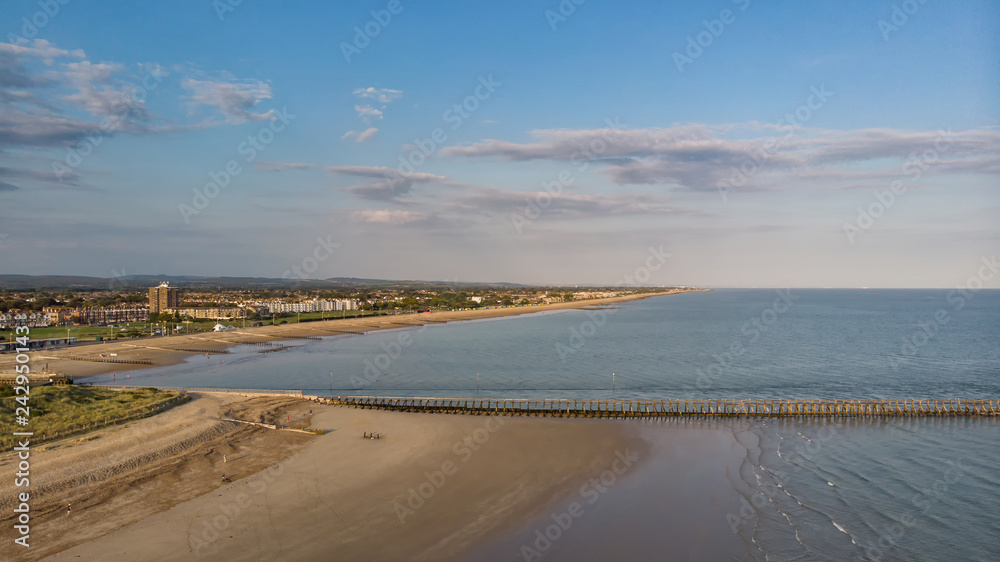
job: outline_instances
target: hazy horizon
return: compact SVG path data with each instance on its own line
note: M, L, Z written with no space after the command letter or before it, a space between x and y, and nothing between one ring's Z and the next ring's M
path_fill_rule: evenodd
M301 282L319 282L339 280L356 280L360 283L368 281L406 283L449 284L458 287L482 285L505 285L522 286L527 288L546 287L570 288L574 287L585 288L607 288L616 286L636 288L681 287L700 289L752 289L769 290L784 289L807 290L950 290L961 289L976 292L983 290L1000 290L1000 287L992 287L984 286L980 289L964 284L948 286L873 287L863 286L784 286L697 285L680 283L672 284L667 283L661 284L594 284L569 282L565 283L547 283L515 282L504 280L494 280L472 279L462 280L402 278L393 279L383 278L371 278L346 275L336 277L309 279L292 282L302 289L312 289ZM187 277L211 279L220 278L282 279L257 276L188 275L184 274L146 274L141 273L121 276L102 277L67 274L48 274L28 275L35 277L91 277L104 280L113 280L116 288L144 288L137 285L133 286L128 284L137 277L162 278Z

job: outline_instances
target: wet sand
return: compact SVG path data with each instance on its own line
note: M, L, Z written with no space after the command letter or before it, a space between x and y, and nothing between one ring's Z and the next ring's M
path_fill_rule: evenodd
M425 313L329 320L239 329L217 333L212 332L177 336L146 338L69 346L64 348L40 350L31 353L32 372L40 372L47 366L50 371L77 377L82 377L179 364L192 355L220 351L239 343L272 342L301 337L318 337L336 335L346 332L362 332L428 324L509 316L591 306L605 305L651 297L700 290L691 289L599 299L520 307ZM152 364L92 362L102 354L107 356L113 352L120 361L147 361ZM14 371L14 354L1 354L0 359L0 372Z
M519 527L496 535L478 545L464 556L464 560L480 562L591 560L719 561L747 559L748 549L734 526L745 513L738 488L741 484L739 470L746 457L746 450L735 436L746 422L735 420L666 419L634 421L606 420L624 426L626 430L645 439L649 446L640 460L619 475L612 464L593 476L597 481L581 481L576 491L540 517L523 521Z

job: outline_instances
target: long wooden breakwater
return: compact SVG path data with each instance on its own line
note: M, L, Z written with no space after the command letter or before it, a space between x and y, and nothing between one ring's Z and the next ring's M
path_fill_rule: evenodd
M683 416L722 417L820 416L829 417L934 416L1000 416L1000 400L954 399L932 400L926 399L870 400L759 400L755 399L635 400L595 399L502 399L363 396L309 397L325 403L360 408L416 412L485 415L614 418L650 418Z

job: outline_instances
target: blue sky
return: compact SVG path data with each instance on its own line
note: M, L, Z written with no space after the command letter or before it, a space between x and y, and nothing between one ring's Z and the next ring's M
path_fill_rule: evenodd
M613 285L644 265L652 247L672 255L647 283L714 286L951 287L965 282L998 247L1000 148L1000 5L987 1L831 2L587 2L420 3L406 0L346 3L244 1L230 10L221 2L36 2L6 1L0 13L0 273L96 275L159 274L282 276L294 265L307 266L308 276ZM333 249L312 262L319 239ZM1000 288L1000 274L985 283Z

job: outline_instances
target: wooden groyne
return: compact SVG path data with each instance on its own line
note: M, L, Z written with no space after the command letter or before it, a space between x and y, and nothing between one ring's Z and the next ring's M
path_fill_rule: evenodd
M578 399L473 399L365 396L313 397L323 403L361 408L416 412L485 415L615 418L649 418L687 416L710 417L759 417L792 416L850 417L918 416L1000 416L1000 400L953 399L937 400L906 399L890 400L759 400L747 399L652 400Z
M78 357L68 356L59 358L57 359L80 361L106 363L125 364L148 365L153 365L153 362L149 360L143 360L137 359L133 360L105 358L98 358Z
M363 396L329 396L306 394L300 389L240 389L156 386L161 390L233 394L247 396L295 396L320 403L358 408L412 412L484 415L613 418L708 417L886 417L927 416L1000 416L1000 400L971 399L814 400L713 399L663 400L577 399L508 399ZM114 389L134 389L140 386L102 385Z

